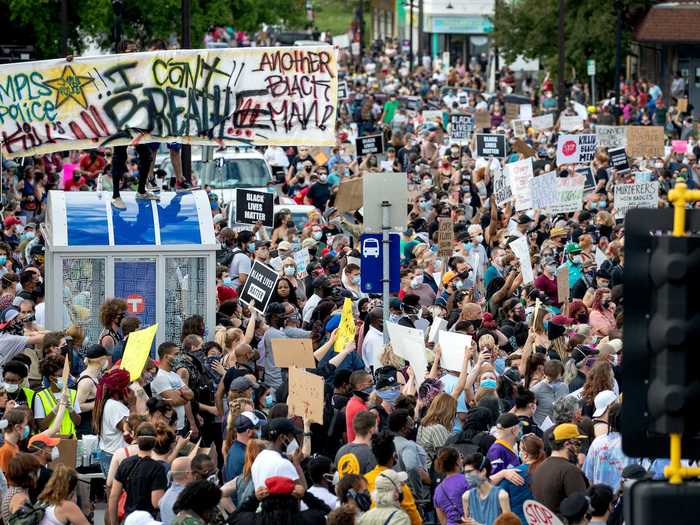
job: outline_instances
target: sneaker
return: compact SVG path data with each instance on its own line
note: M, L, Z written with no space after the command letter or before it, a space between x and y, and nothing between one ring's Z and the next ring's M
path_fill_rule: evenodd
M145 193L141 194L142 193L137 193L136 195L136 199L139 200L156 200L156 201L160 200L160 197L150 192L146 191Z
M125 210L126 206L123 200L119 197L117 198L113 198L111 202L112 207L117 208L115 209Z

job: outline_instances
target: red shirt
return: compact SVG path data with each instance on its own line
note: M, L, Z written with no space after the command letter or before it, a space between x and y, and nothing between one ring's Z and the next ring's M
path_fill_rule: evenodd
M557 281L555 276L550 281L544 274L540 274L534 281L534 285L538 290L542 291L547 295L549 299L551 304L555 305L559 304L557 288Z
M352 442L355 438L355 434L352 423L356 414L362 411L366 411L368 408L365 402L357 396L353 395L347 404L345 410L347 439L348 443Z
M80 187L87 184L87 182L84 177L81 176L79 180L77 181L73 178L67 180L64 184L64 191L80 191Z

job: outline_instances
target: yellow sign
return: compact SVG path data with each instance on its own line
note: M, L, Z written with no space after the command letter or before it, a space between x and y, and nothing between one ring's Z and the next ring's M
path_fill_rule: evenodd
M128 337L126 346L121 363L120 368L127 370L130 374L131 381L135 381L139 379L143 370L159 325L157 323L146 328L131 333Z
M345 298L343 306L341 318L334 346L334 351L337 353L341 352L349 342L353 341L355 337L355 333L356 329L352 311L352 302L349 298Z

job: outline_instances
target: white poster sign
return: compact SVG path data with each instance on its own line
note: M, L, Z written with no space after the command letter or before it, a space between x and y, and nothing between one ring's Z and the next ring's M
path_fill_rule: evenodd
M471 344L471 336L459 333L444 331L439 332L439 338L441 350L441 358L440 365L443 369L460 372L463 364L465 351Z
M589 164L593 159L595 154L596 144L596 134L581 134L577 135L567 134L563 134L558 137L556 160L559 166L566 164Z
M515 207L516 211L520 211L527 210L532 208L532 195L530 182L533 177L533 172L532 157L514 162L505 165L505 173L511 188L512 194L515 199Z
M657 208L659 196L659 184L657 180L652 182L626 184L616 184L614 187L614 204L616 211L616 218L623 218L628 210L634 208Z
M559 196L556 183L557 175L555 171L550 171L531 179L532 206L535 209L546 209L559 203Z
M523 277L523 286L534 282L534 275L532 267L528 243L528 239L523 236L510 243L509 245L518 259L520 263L521 272Z

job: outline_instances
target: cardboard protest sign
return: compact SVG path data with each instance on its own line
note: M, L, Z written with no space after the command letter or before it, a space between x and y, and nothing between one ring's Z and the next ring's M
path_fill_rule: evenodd
M243 224L255 224L261 221L265 227L273 227L274 205L274 197L273 193L255 191L247 189L236 188L236 222Z
M335 206L338 211L342 213L347 212L354 212L363 206L363 181L361 177L356 177L354 178L346 178L340 182L336 196L335 202Z
M489 112L485 111L477 111L475 114L475 126L477 131L482 131L480 130L491 128L491 116Z
M672 140L672 152L675 153L686 154L688 151L688 141L686 140Z
M582 209L584 191L585 177L581 175L575 175L566 178L560 177L556 177L556 188L558 196L557 204L552 206L548 207L547 212L551 214L555 214L571 213Z
M534 500L525 500L523 507L523 512L527 521L527 525L563 525L561 520L546 506Z
M0 70L0 85L14 87L3 101L5 113L0 124L0 132L14 139L1 142L4 157L17 157L76 149L96 148L107 142L110 146L156 142L168 142L223 146L249 142L255 145L334 145L337 98L337 67L334 49L328 45L287 48L237 48L194 50L171 50L74 58L70 63L63 59L7 64ZM302 72L324 89L305 89L299 85Z
M468 143L474 130L474 119L471 115L463 114L450 114L450 142L453 143L464 144Z
M596 125L595 132L596 130L596 140L598 146L608 148L625 148L627 143L626 126L616 126Z
M510 184L509 185L507 177L502 171L497 171L494 176L493 189L497 206L502 207L513 200L513 195Z
M371 135L359 137L355 140L356 152L358 157L373 154L380 154L384 152L383 135L381 134L377 134L375 135Z
M347 99L348 97L348 91L347 82L345 81L339 81L338 84L338 101L343 101Z
M249 274L245 282L239 298L242 303L249 306L254 302L253 308L260 313L264 314L270 301L271 297L276 285L279 275L275 269L255 260Z
M684 97L677 100L677 108L680 113L684 113L687 112L688 108L688 99Z
M146 328L132 332L128 338L121 363L120 368L128 371L132 382L140 378L142 372L151 349L158 327L157 323Z
M558 136L556 159L557 165L570 164L589 164L593 159L595 154L596 144L596 135L592 134L582 134L576 135L562 134Z
M471 336L459 333L444 331L439 331L439 342L441 350L441 355L440 366L444 369L459 372L461 371L466 350L471 344Z
M516 103L506 102L505 105L505 118L506 122L510 122L511 120L519 118L520 112L520 105Z
M303 417L307 422L323 424L324 391L324 382L322 377L293 367L289 369L289 392L287 400L287 404L289 408L290 414Z
M506 155L506 138L504 134L476 134L476 150L477 156L484 157L493 157L504 158Z
M563 266L558 269L556 276L557 286L558 303L562 303L567 301L569 296L569 270L567 266Z
M294 367L302 369L316 367L316 362L313 353L313 344L311 339L281 338L272 338L271 341L275 368L289 368Z
M453 222L451 218L446 218L444 219L440 219L438 233L438 257L449 257L453 254L454 228Z
M314 148L310 150L310 154L318 166L319 165L325 165L330 158L326 152L323 148L317 147L319 148Z
M527 210L532 208L532 195L530 182L533 177L533 167L531 158L527 158L522 160L506 164L504 170L504 172L510 185L513 196L515 200L515 207L516 211L520 211Z
M534 282L534 272L533 272L530 254L528 242L527 238L523 236L509 243L509 245L513 252L519 260L523 281L523 286Z
M346 297L343 304L340 323L338 327L338 331L336 336L336 340L334 344L334 351L338 353L342 352L349 343L354 340L355 337L356 327L352 309L352 300Z
M554 125L554 113L547 113L547 114L536 116L531 119L531 126L537 130L546 130L551 129Z
M664 156L664 130L663 126L627 126L627 152L632 157L660 157Z
M402 326L395 323L388 322L387 327L393 352L398 356L408 361L411 365L415 374L416 384L419 386L423 381L427 372L427 360L425 354L424 334L422 330Z
M522 140L518 138L515 141L512 146L512 149L518 153L523 155L525 157L534 157L537 155L536 151Z
M657 208L659 196L659 184L657 180L652 182L625 184L616 184L614 187L614 206L616 210L616 218L623 218L628 210L634 208Z
M608 151L609 163L610 167L615 169L620 173L624 173L630 170L629 162L627 157L626 150L621 147L619 148L609 149Z
M545 210L559 203L559 196L556 183L557 175L555 171L551 171L540 175L531 179L532 208Z
M559 127L560 131L566 131L570 132L573 131L583 130L584 126L584 119L577 115L569 116L561 115L559 122Z
M533 110L531 104L521 104L519 107L519 119L526 121L530 121L533 117Z
M524 138L526 135L525 122L519 119L511 120L511 126L513 130L514 136L518 138Z

